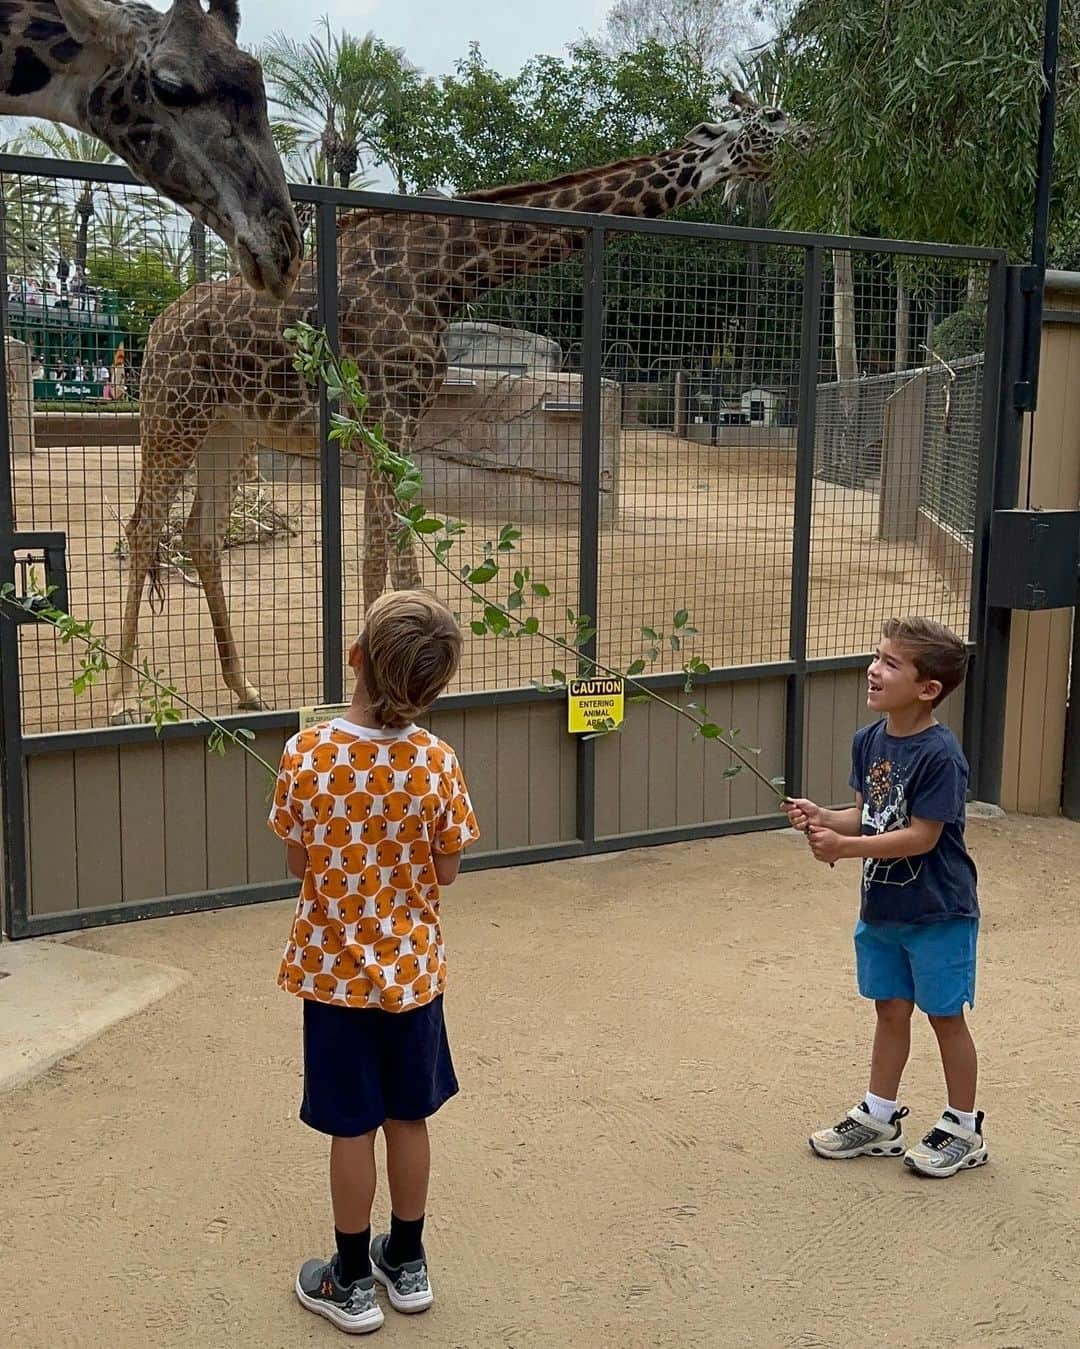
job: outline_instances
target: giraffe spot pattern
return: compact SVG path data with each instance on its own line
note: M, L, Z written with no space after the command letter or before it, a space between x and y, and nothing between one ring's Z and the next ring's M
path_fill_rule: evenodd
M439 917L440 899L434 857L457 852L480 836L468 792L453 749L419 728L378 734L338 720L293 736L283 751L268 824L282 839L304 845L308 864L278 975L278 985L297 996L346 1006L401 1011L430 1002L446 987L446 959Z

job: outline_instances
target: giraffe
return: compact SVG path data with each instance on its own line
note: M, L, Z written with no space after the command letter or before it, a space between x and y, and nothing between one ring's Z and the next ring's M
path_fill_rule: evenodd
M293 368L293 354L281 331L295 321L316 322L315 264L308 260L286 305L277 307L243 289L236 278L195 287L158 316L148 336L140 383L141 473L136 507L128 523L129 571L120 645L124 659L133 660L144 582L157 587L157 549L165 519L189 467L195 466L196 492L182 536L208 603L224 681L241 710L260 710L264 703L245 675L230 622L222 577L221 546L233 496L254 445L317 455L316 395ZM340 350L357 361L370 403L368 415L381 423L390 443L407 448L444 379L447 363L442 337L455 311L501 281L563 260L581 245L581 232L529 223L425 214L421 205L414 214L357 210L338 221ZM760 106L736 90L726 121L700 124L675 148L566 175L550 181L469 192L463 200L655 218L699 197L721 182L768 176L777 142L798 132L781 109ZM397 589L421 584L415 552L396 546L392 489L379 474L366 474L363 591L365 608L383 591L388 567ZM113 723L138 720L130 671L119 664L110 691Z
M281 163L272 138L259 62L237 46L238 0L178 0L165 13L123 0L2 0L0 7L0 114L54 120L98 137L126 162L138 178L199 218L233 248L243 278L252 289L283 300L293 284L300 266L301 242Z

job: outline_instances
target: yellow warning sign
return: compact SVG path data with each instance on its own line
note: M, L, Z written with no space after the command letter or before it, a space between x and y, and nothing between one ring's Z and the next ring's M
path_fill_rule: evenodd
M335 704L331 705L317 705L299 708L299 728L302 732L313 726L344 715L348 708L349 704Z
M588 733L597 729L597 723L605 727L609 721L621 726L624 716L624 680L620 677L604 677L568 680L568 728L570 733Z

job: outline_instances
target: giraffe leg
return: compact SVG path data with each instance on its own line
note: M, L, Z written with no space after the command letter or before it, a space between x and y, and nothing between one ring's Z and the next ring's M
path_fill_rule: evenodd
M376 481L375 471L369 463L366 474L364 512L364 540L362 572L364 611L382 594L385 587L387 570L386 513L379 496L379 485Z
M136 507L125 528L129 548L127 589L123 617L119 653L125 662L135 662L138 625L144 585L149 574L152 586L157 584L158 550L170 507L183 482L184 467L183 463L164 466L149 465L143 470ZM127 664L116 662L109 683L110 723L114 725L134 724L142 720L136 689L135 673Z
M411 589L421 586L421 577L414 545L411 539L404 548L399 547L399 527L395 518L397 506L390 484L372 471L369 464L365 493L365 530L363 576L365 610L385 589L387 569L395 589ZM381 421L385 434L390 444L407 454L413 443L416 429L416 420L389 407L384 407Z
M237 699L238 710L263 710L264 705L257 689L246 680L232 629L223 581L221 559L223 542L234 497L243 472L247 440L237 426L218 426L206 437L198 459L196 495L184 529L184 545L198 573L211 617L224 682Z

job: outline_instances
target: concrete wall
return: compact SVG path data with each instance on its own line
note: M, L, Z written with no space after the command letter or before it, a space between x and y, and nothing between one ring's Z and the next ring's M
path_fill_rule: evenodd
M10 446L13 453L29 453L35 448L35 421L33 411L33 384L29 348L27 344L16 339L5 336L5 361L10 439Z

